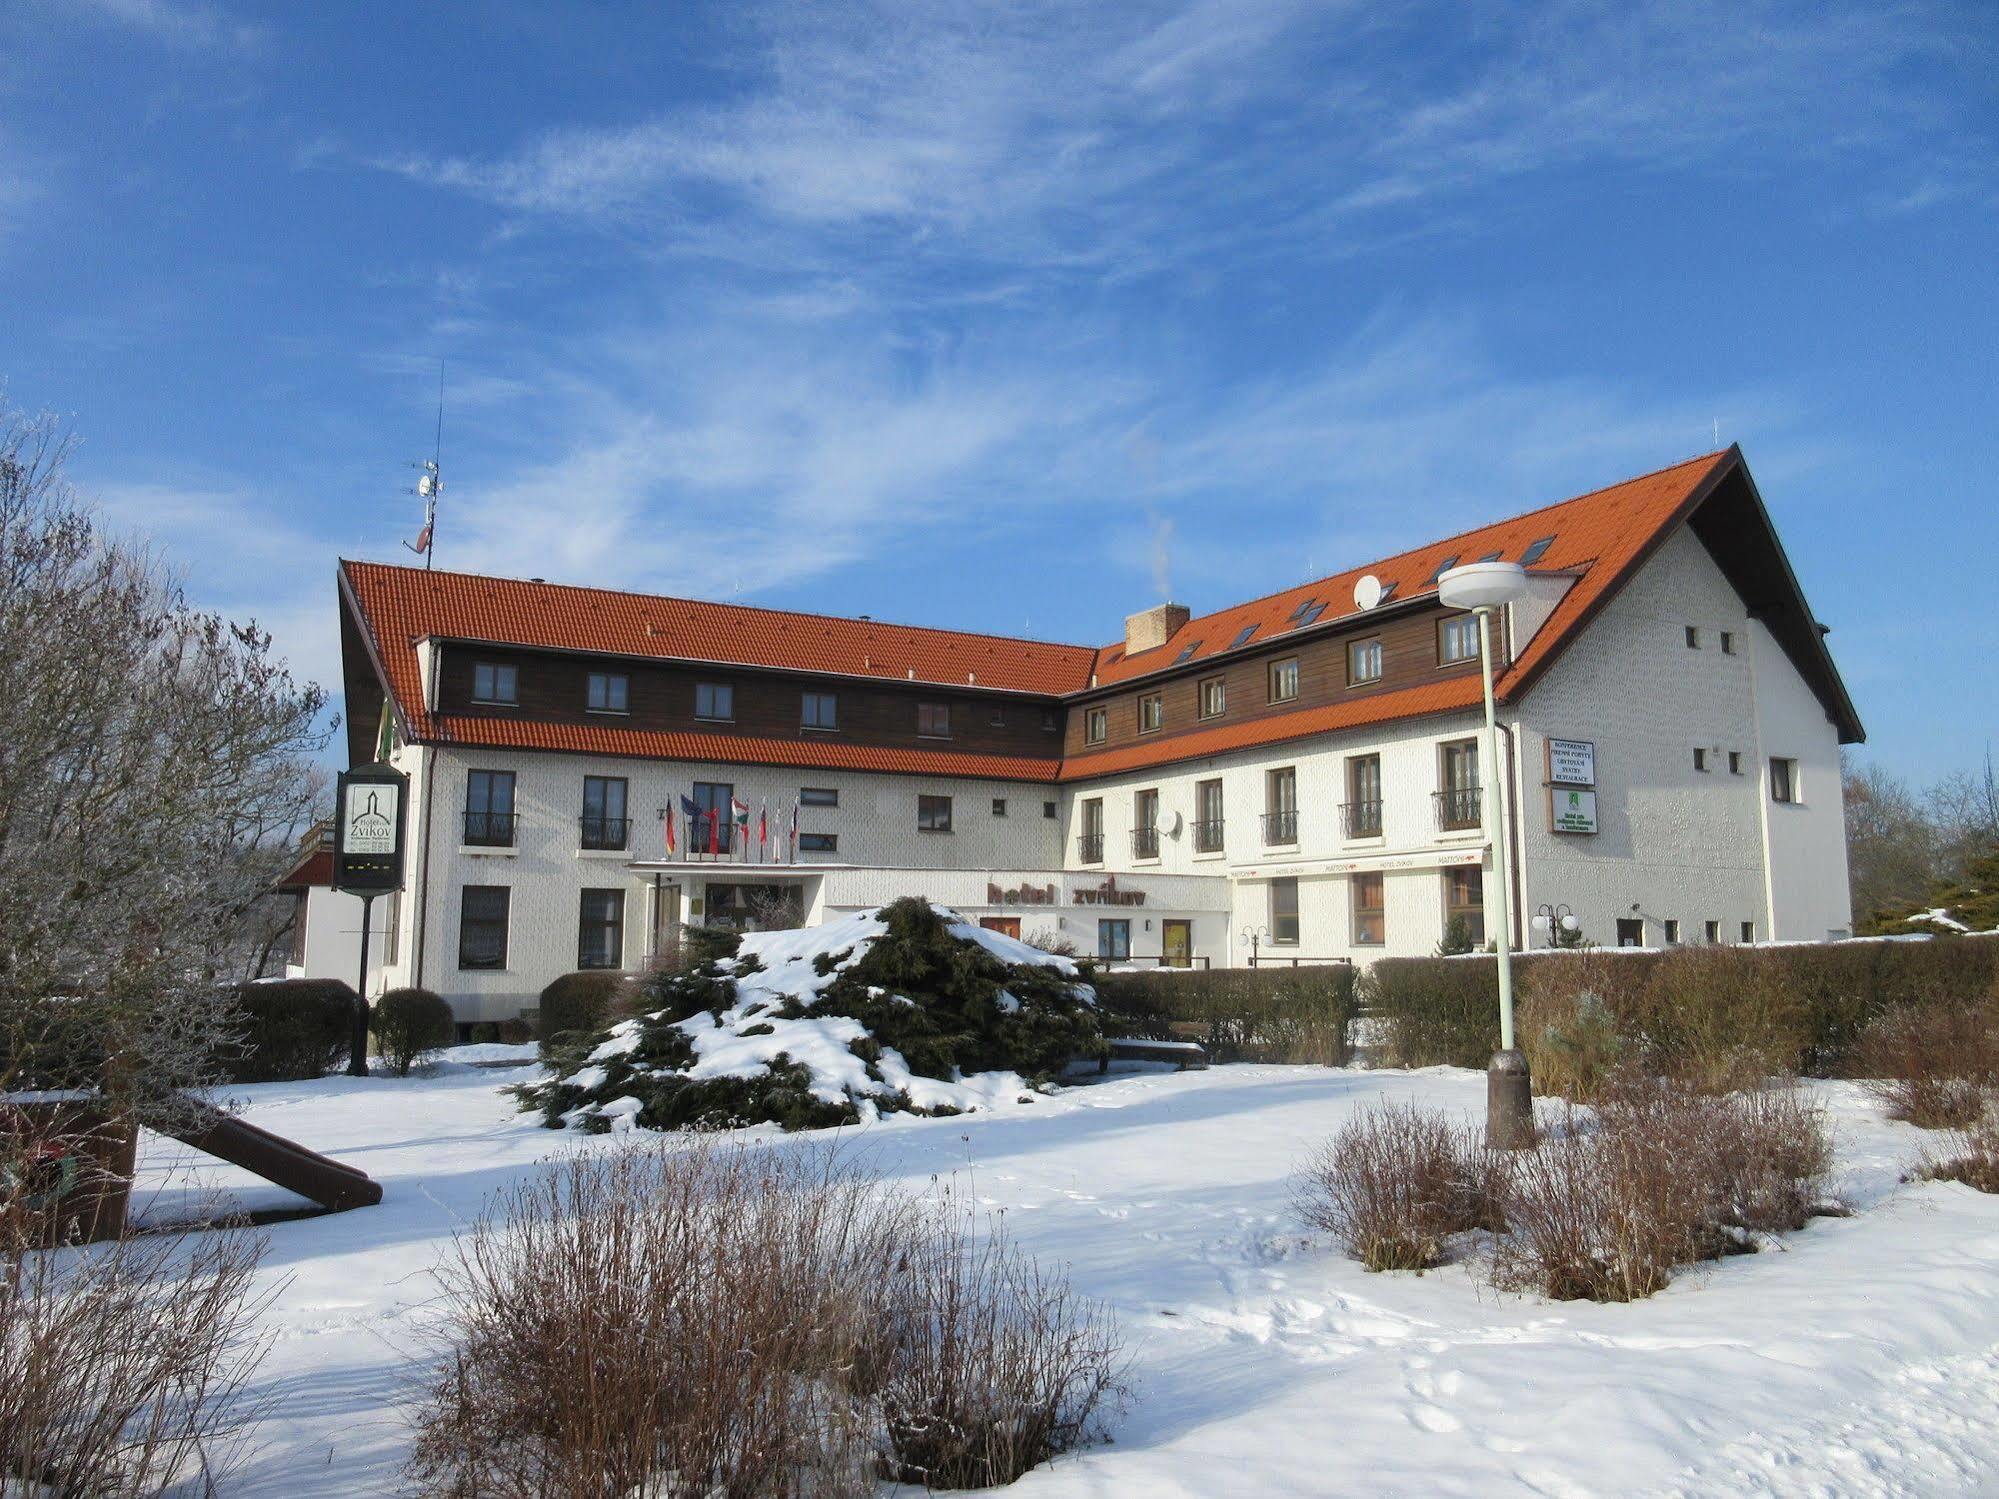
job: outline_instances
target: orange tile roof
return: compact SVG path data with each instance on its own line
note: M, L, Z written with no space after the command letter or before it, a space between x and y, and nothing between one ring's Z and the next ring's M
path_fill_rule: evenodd
M606 754L624 757L821 768L952 777L968 777L1048 783L1057 780L1061 762L1055 758L1000 756L973 752L782 739L717 733L637 730L612 726L567 724L455 715L436 719L437 736L456 744Z
M1536 540L1553 538L1533 568L1577 577L1552 614L1496 684L1502 701L1522 692L1655 547L1741 459L1732 447L1193 620L1155 649L1126 658L1120 645L1091 648L775 610L353 561L342 562L342 573L402 715L417 739L623 755L1041 781L1081 779L1384 721L1474 707L1480 696L1477 678L1459 678L1324 707L1058 760L941 751L464 717L432 721L424 711L415 643L425 636L963 686L1070 697L1225 654L1246 626L1257 627L1244 649L1266 647L1286 634L1301 603L1323 602L1315 629L1353 618L1353 585L1367 572L1391 585L1395 603L1433 593L1432 578L1444 560L1475 561L1494 553L1516 562Z
M1188 644L1200 645L1189 661L1198 662L1227 651L1245 627L1257 626L1244 648L1266 646L1289 631L1293 613L1312 601L1326 606L1314 625L1320 627L1360 614L1353 601L1354 585L1367 573L1391 586L1397 603L1434 591L1433 578L1443 561L1471 562L1495 553L1516 562L1533 542L1552 535L1554 541L1532 567L1543 571L1589 570L1570 598L1578 610L1622 575L1626 563L1654 543L1703 483L1731 454L1710 454L1356 568L1190 620L1161 646L1127 657L1115 643L1099 650L1095 671L1100 686L1111 686L1175 665ZM1560 631L1540 637L1552 645Z

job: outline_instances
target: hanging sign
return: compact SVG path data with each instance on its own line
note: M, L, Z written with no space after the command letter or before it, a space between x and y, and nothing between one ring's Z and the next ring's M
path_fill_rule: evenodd
M1598 832L1598 818L1595 790L1551 787L1551 830L1557 833L1582 834L1594 834Z
M1558 785L1592 786L1596 784L1593 742L1550 738L1547 742L1548 764L1548 781Z
M407 776L387 765L376 763L341 773L337 782L333 888L369 897L400 889L403 885L404 835Z

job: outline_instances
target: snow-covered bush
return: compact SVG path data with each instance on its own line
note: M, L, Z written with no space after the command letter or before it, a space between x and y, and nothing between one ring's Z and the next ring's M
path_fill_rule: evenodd
M1002 1483L1087 1439L1118 1382L1117 1332L1106 1313L945 1203L924 1202L824 1153L680 1142L568 1158L500 1196L444 1265L443 1342L408 1475L419 1492L535 1499L548 1495L728 1495L731 1499L872 1496L885 1476L938 1485Z
M1105 1048L1092 991L1071 961L982 928L920 900L909 899L812 928L745 935L735 954L639 979L629 1002L637 1013L596 1036L550 1050L553 1080L521 1090L551 1127L668 1129L773 1122L792 1130L856 1122L873 1110L951 1114L1015 1096L1052 1077L1072 1058L1102 1056Z
M416 1062L450 1044L456 1035L454 1015L448 1003L434 992L419 988L396 988L383 993L372 1006L368 1024L383 1057L397 1076L406 1076Z
M1476 1130L1418 1106L1383 1103L1358 1108L1347 1123L1311 1155L1293 1180L1294 1201L1305 1222L1338 1238L1344 1248L1371 1271L1422 1270L1444 1262L1449 1237L1478 1228L1501 1229L1508 1155L1488 1149Z

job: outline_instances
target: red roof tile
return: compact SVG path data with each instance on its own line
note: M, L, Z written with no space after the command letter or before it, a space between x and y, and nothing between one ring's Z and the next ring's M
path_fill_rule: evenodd
M1371 572L1402 602L1430 593L1439 564L1498 555L1516 561L1537 540L1552 538L1533 568L1577 577L1551 616L1496 684L1502 700L1523 689L1740 457L1732 450L1707 455L1298 587L1193 619L1158 648L1125 658L1121 645L1092 648L748 607L361 562L342 562L343 575L405 721L418 739L635 756L1042 781L1080 779L1395 719L1470 708L1480 699L1477 678L1457 678L1298 713L1222 726L1061 761L915 748L908 749L462 717L433 722L424 713L415 643L424 636L965 686L1061 697L1115 685L1226 653L1245 627L1256 625L1246 650L1283 638L1301 604L1323 603L1316 628L1354 616L1354 582ZM1199 645L1187 664L1179 659L1190 643Z
M1318 628L1361 613L1353 603L1354 586L1363 575L1374 574L1401 601L1434 591L1433 579L1443 561L1470 562L1494 554L1517 562L1528 547L1545 536L1554 540L1533 566L1540 571L1588 570L1563 607L1581 608L1622 574L1625 564L1657 540L1665 527L1730 453L1711 454L1243 604L1191 619L1162 645L1134 656L1122 656L1120 643L1101 648L1094 669L1100 686L1114 685L1175 665L1186 646L1198 642L1200 648L1189 660L1198 662L1227 651L1245 627L1257 626L1244 648L1264 646L1291 630L1291 618L1304 605L1317 602L1326 608L1314 621ZM1540 637L1552 645L1560 630Z

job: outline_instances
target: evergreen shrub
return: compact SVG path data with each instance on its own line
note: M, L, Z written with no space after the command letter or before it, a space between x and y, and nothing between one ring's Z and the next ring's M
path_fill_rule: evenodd
M235 1015L239 1037L218 1059L229 1081L240 1083L306 1080L324 1075L346 1056L352 1033L357 996L350 986L335 979L293 979L241 985L236 992Z
M448 1003L434 992L419 988L408 987L388 990L375 1001L370 1012L370 1027L382 1056L397 1076L407 1076L413 1064L451 1043L456 1033L455 1017Z
M615 970L581 970L560 976L543 989L539 997L539 1039L544 1057L566 1040L596 1033L609 1022L614 1004L627 981L625 975Z

